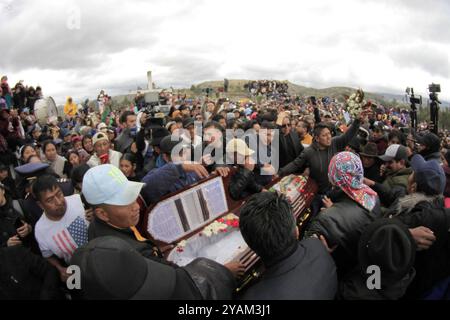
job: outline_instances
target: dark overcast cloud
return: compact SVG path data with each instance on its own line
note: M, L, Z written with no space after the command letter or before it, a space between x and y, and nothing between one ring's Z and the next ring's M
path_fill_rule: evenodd
M224 2L186 0L92 1L60 1L2 0L0 4L0 28L7 31L1 32L2 54L0 61L0 73L8 73L15 81L14 75L46 85L50 94L62 97L66 95L80 96L93 95L101 88L115 92L126 91L146 84L145 72L151 68L154 72L154 80L158 85L181 87L207 80L219 80L225 78L265 78L288 79L302 85L322 87L334 85L348 85L397 90L412 78L422 82L437 80L450 87L449 74L450 30L449 25L450 1L389 0L343 0L338 3L330 0L318 0L311 3L285 0L244 1L232 0ZM81 29L71 31L66 27L70 8L76 3L81 11Z

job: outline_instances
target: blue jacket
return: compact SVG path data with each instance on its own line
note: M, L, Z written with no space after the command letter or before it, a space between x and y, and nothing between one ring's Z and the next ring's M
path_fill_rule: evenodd
M141 193L145 201L149 204L158 202L163 196L181 189L195 183L201 179L194 173L184 171L181 165L172 163L168 163L161 167L152 170L143 178L142 182L146 183Z

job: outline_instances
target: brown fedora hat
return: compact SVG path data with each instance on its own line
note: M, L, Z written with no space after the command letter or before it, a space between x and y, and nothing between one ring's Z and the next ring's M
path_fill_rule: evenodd
M360 156L371 157L378 157L378 149L376 144L372 142L370 142L366 144L361 152L360 151Z

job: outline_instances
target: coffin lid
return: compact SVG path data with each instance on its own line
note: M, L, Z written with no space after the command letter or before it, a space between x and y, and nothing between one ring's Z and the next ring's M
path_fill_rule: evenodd
M184 191L174 195L160 202L150 211L146 228L148 233L156 240L168 243L174 243L178 242L184 237L195 231L199 231L211 223L218 218L228 213L229 209L222 177L217 177L200 183Z

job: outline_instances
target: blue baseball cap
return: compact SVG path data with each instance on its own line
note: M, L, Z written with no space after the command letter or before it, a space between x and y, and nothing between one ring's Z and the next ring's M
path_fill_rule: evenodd
M33 174L45 169L49 168L49 164L43 163L29 163L24 165L16 167L15 170L17 172L20 174L25 175Z
M82 188L82 192L88 203L92 205L97 205L104 204L122 206L132 204L138 197L142 188L146 184L129 181L123 173L116 167L109 164L93 167L87 171L83 179Z
M414 172L415 176L415 181L417 185L417 190L423 192L428 195L438 195L443 194L445 188L446 180L445 174L443 169L441 165L435 160L431 160L427 161L420 155L416 153L411 160L411 166Z

